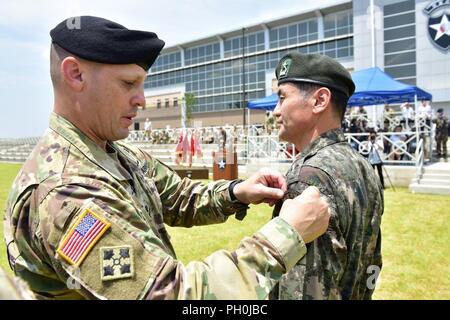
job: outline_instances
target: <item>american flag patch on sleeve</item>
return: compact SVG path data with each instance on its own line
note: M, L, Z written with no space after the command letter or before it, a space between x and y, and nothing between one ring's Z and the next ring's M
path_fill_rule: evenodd
M61 242L60 246L58 247L57 252L60 255L72 265L78 267L98 240L111 225L109 222L100 217L91 210L86 208L76 222Z

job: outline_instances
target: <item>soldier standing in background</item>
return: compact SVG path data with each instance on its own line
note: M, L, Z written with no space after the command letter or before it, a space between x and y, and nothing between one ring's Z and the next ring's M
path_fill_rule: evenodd
M447 158L447 150L448 130L449 124L448 117L444 115L444 110L441 108L437 110L437 113L433 121L436 125L435 136L436 144L437 156Z
M276 69L279 88L279 101L274 111L274 115L279 126L279 138L292 143L300 153L293 163L286 176L288 187L286 199L293 198L310 186L316 186L328 200L331 210L330 226L325 234L308 245L308 252L290 272L283 276L278 288L273 291L272 298L279 299L370 299L373 292L374 283L370 281L371 272L379 272L381 268L381 241L380 224L384 207L382 186L369 162L349 145L340 127L349 98L356 88L348 71L330 57L314 54L290 53L281 59ZM274 216L278 216L281 205L281 200L274 209Z

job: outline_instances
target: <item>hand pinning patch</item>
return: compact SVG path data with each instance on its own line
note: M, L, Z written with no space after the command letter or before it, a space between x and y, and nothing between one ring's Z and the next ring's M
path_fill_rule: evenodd
M104 281L133 277L134 273L134 264L132 248L131 246L117 246L115 247L104 247L100 248L101 274L101 279Z

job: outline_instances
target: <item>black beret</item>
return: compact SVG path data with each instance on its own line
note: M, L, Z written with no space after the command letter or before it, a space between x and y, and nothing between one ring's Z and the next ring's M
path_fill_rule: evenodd
M444 109L442 108L440 108L436 111L439 113L443 113L444 111Z
M147 71L154 62L165 44L155 33L146 31L130 30L119 24L106 19L92 16L82 16L66 19L49 32L53 42L67 51L81 58L92 61L108 64L137 64Z
M280 59L275 72L279 85L288 82L302 82L315 84L339 91L349 97L355 92L355 85L349 72L339 63L333 59L325 55L315 54L303 54L296 52L291 52Z

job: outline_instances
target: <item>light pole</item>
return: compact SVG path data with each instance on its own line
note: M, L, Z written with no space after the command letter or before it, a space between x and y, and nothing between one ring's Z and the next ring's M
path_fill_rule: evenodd
M246 125L246 91L245 84L246 86L245 75L245 28L242 28L242 98L243 118L243 127L245 131Z

